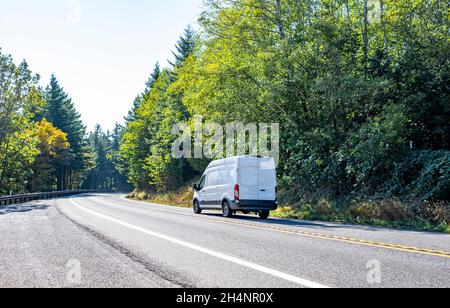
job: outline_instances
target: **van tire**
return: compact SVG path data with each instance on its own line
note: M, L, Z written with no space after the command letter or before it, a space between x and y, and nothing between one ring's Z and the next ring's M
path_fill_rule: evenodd
M224 202L223 200L222 208L223 216L227 218L229 218L233 217L233 212L230 207L229 204L229 203L226 199Z
M264 220L268 219L270 215L270 211L268 210L261 210L263 211L259 211L259 215L260 219Z
M200 209L200 205L198 201L199 200L195 200L193 205L194 213L197 214L201 214L202 212L201 207Z

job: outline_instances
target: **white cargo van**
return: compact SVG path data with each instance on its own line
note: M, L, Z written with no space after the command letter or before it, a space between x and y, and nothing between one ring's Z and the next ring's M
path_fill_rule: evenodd
M195 214L201 214L202 210L222 210L225 217L231 217L237 212L249 213L253 212L258 213L261 219L267 219L270 214L270 210L277 210L277 199L276 194L277 186L275 162L273 158L267 157L243 156L238 156L215 161L209 165L201 179L199 184L194 185L194 191L193 206Z

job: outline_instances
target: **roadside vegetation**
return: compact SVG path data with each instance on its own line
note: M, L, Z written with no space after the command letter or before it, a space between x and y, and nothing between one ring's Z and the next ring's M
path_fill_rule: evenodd
M103 132L100 127L88 135L70 99L53 76L47 89L41 89L25 63L16 67L9 56L0 55L0 193L75 188L81 187L110 190L136 189L134 196L165 203L184 204L188 199L186 187L202 174L209 161L200 159L176 159L171 156L171 147L176 137L171 132L174 124L185 123L192 126L195 115L203 117L205 123L281 123L279 178L280 200L283 207L274 215L305 219L316 219L448 231L450 210L450 21L448 2L436 0L206 0L197 31L188 26L175 47L173 60L166 66L156 65L141 94L137 96L127 117L125 127L118 126L113 132Z
M432 230L448 230L450 191L450 127L449 76L450 70L449 11L446 2L430 0L372 0L350 1L322 0L208 0L200 20L200 29L196 34L190 27L180 40L175 50L175 60L169 68L161 70L157 65L143 94L137 98L126 125L121 151L128 168L129 178L135 189L154 200L183 204L188 195L175 193L203 171L208 161L173 159L169 154L174 137L170 133L172 124L182 122L191 125L194 115L201 115L205 122L281 123L281 156L278 171L282 208L274 215L305 219L316 219Z
M169 192L156 194L154 193L148 193L141 191L135 191L127 195L127 198L133 199L135 200L144 201L157 204L161 204L171 206L190 208L192 207L192 201L193 191L192 186L185 186L180 189Z
M45 89L40 86L40 77L32 73L25 61L17 65L11 56L3 54L0 48L0 195L68 190L75 190L80 188L106 190L131 190L126 177L119 170L119 152L120 140L123 128L118 125L113 132L104 133L99 126L93 133L88 134L72 101L54 75Z
M271 217L290 219L317 221L325 221L346 224L369 225L387 228L440 232L450 233L450 221L449 204L445 202L417 202L414 204L410 204L393 199L384 199L367 201L355 200L349 203L343 204L339 204L323 199L313 202L298 202L292 205L282 202L278 210L271 213ZM187 208L192 208L192 196L193 194L192 185L187 185L180 189L164 193L150 193L137 190L127 195L127 198L157 204Z
M418 202L414 204L409 204L393 199L362 201L354 201L349 204L341 205L322 199L316 202L300 203L290 206L286 204L273 213L274 217L286 218L317 221L327 221L348 224L370 225L374 226L399 229L429 231L450 233L449 204L441 202L432 203L424 202Z

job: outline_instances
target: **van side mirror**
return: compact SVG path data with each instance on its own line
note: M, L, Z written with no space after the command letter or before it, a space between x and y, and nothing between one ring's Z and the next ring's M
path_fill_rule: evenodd
M194 190L197 191L198 191L198 184L194 184L193 187Z

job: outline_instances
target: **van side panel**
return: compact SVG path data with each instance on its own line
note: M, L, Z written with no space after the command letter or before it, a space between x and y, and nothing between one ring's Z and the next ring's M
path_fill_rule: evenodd
M237 164L231 160L221 160L211 164L205 172L207 176L207 184L205 189L207 197L201 204L201 209L221 209L223 200L233 201L234 195L234 186L236 183L236 174Z

